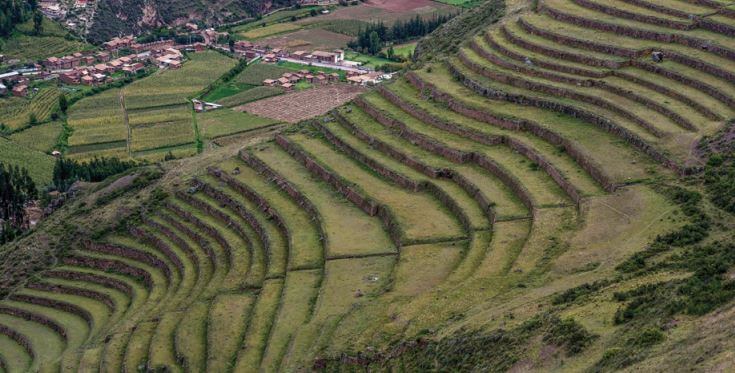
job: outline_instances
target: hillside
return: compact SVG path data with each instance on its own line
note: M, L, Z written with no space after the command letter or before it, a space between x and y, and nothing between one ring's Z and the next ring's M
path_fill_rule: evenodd
M143 0L99 0L97 4L92 25L88 32L89 40L97 43L106 41L115 36L131 34L136 34L159 27L181 25L187 22L198 21L211 25L237 21L244 18L253 17L266 13L274 9L291 6L296 3L296 0L246 0L240 1L218 0L159 0L155 1Z
M5 371L208 371L217 372L282 371L561 371L565 372L656 371L731 371L735 369L735 140L735 3L722 0L490 0L459 16L418 44L415 68L324 116L188 158L135 169L101 183L80 185L78 195L27 236L1 248L0 367ZM160 74L124 88L125 107L152 112L165 83ZM94 119L94 96L71 118ZM159 133L161 141L181 135L181 130ZM97 99L119 100L120 92Z

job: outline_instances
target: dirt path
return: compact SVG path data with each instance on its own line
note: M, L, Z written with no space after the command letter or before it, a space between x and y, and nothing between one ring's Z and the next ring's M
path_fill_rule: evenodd
M128 115L125 104L125 99L123 90L120 90L119 99L120 104L123 114L123 118L127 131L126 145L127 149L128 156L132 157L132 153L131 149L132 145L131 143L132 139L132 132L131 128L129 124L129 120Z

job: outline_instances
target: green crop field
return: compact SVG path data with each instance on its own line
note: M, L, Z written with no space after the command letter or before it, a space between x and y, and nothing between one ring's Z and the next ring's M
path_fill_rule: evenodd
M32 178L39 188L39 189L51 182L52 175L55 159L51 156L16 143L5 138L0 137L0 162L10 165L27 168Z
M275 96L283 93L283 89L278 87L272 87L260 86L248 89L232 95L227 96L218 100L217 103L221 104L227 107L232 107L241 105L262 99Z
M0 247L0 367L7 372L44 371L389 372L628 372L733 371L735 311L735 173L735 17L728 1L569 0L447 1L443 3L470 8L421 41L394 47L394 52L414 59L391 80L365 90L351 101L318 116L291 125L237 111L240 105L284 92L260 83L306 66L291 64L248 66L240 75L207 91L205 99L225 106L196 114L189 102L236 63L214 51L191 55L180 71L161 71L122 88L106 91L76 102L63 119L72 131L66 156L85 161L99 154L149 162L101 184L83 183L74 197L18 240ZM55 160L44 153L59 135L57 123L44 123L0 140L0 160L29 166L39 184L47 184ZM433 7L454 8L426 0L372 2L332 12L401 17ZM229 31L254 35L320 24L302 21L290 26L288 18L308 15L308 8L275 13ZM327 93L304 102L278 97L268 111L305 112L339 98ZM663 51L663 61L653 61L651 51Z
M254 28L244 32L237 34L247 39L255 40L275 35L298 30L302 28L296 24L290 23L278 23L258 28Z
M219 109L209 112L201 113L197 114L197 122L203 137L210 139L248 131L276 124L278 122L274 120L265 118L261 118L244 112L240 112L229 109Z
M59 90L55 87L40 88L38 92L34 93L28 98L12 97L4 98L0 98L0 122L12 129L17 129L29 125L31 115L34 115L38 123L48 121L52 112L57 109L58 105Z
M43 152L51 152L58 142L58 139L62 131L62 124L59 122L51 122L35 126L13 134L9 138L10 140L26 147L34 149Z

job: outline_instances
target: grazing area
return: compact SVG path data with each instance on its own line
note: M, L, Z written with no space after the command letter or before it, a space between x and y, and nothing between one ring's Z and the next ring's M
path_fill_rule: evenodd
M320 115L324 114L333 109L355 98L365 90L356 86L340 85L325 86L291 93L254 102L237 107L235 109L262 117L275 119L283 122L294 123Z
M22 237L0 248L0 370L11 372L184 371L240 372L471 371L494 372L733 371L735 299L735 13L730 2L707 0L491 0L477 4L471 1L445 1L469 8L415 45L402 46L399 53L415 53L415 61L390 82L369 87L337 83L289 93L260 85L288 68L258 64L233 72L234 60L212 50L193 54L180 70L169 70L83 99L68 109L69 156L84 159L100 154L163 162L132 167L125 162L122 174L76 185L61 207ZM403 13L457 8L426 0L370 0L339 9L330 16L401 17ZM55 158L0 138L0 159L31 166L31 177L43 186L50 180ZM46 150L54 135L50 122L17 133L29 147ZM206 93L225 106L192 107L189 100ZM245 25L234 27L243 33L274 31ZM39 145L27 139L38 131Z

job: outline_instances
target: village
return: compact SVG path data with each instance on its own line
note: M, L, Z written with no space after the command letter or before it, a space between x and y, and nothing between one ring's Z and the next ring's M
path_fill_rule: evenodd
M133 76L150 67L161 69L179 69L184 61L184 53L196 53L208 48L231 54L240 59L245 59L250 63L259 62L269 64L276 64L282 61L295 64L345 72L347 83L364 86L377 84L390 76L378 71L363 67L357 62L346 60L344 50L323 51L319 50L309 51L299 50L293 51L277 48L272 48L243 40L228 44L217 44L221 40L228 40L229 35L210 28L199 32L195 24L186 24L188 31L200 36L205 41L190 44L178 45L171 39L139 44L133 36L116 37L102 44L98 51L88 50L61 57L53 57L0 74L0 96L11 94L18 97L26 97L29 93L30 81L35 80L45 81L57 79L61 84L95 86L110 83L121 78ZM296 84L303 81L318 85L336 82L340 80L339 74L319 71L315 73L303 70L297 73L285 74L280 79L268 79L262 83L267 86L279 86L288 91L293 90ZM0 54L0 63L4 57Z

